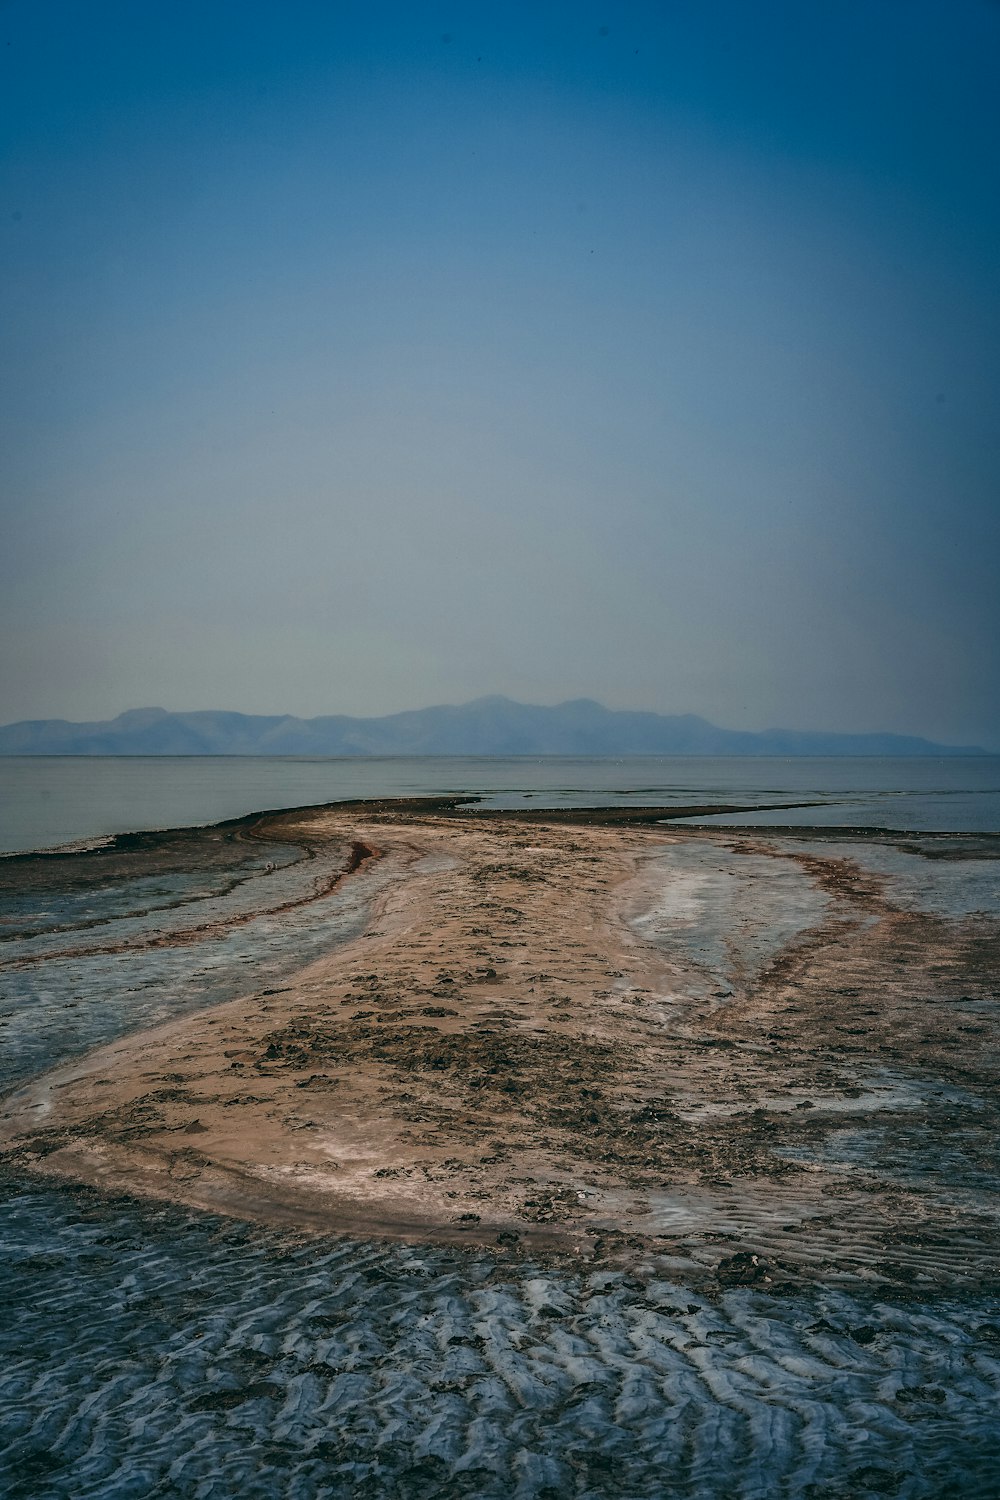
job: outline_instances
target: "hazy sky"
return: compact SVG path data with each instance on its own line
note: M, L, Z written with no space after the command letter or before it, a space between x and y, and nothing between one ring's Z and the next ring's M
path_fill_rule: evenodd
M1000 6L983 0L616 1L612 4L174 0L168 5L11 0L0 6L2 495L0 717L104 718L134 705L300 713L377 713L499 692L543 703L586 694L612 705L698 712L729 726L899 730L1000 746L1000 420Z

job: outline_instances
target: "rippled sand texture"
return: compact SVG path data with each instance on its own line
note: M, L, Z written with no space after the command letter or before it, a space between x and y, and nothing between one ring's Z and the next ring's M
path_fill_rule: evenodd
M698 1496L995 1496L996 1402L1000 1362L1000 1326L962 1296L887 1298L872 1287L820 1288L780 1299L754 1289L694 1289L641 1265L630 1271L505 1262L484 1253L315 1240L298 1246L224 1221L36 1191L8 1200L3 1271L18 1329L4 1353L2 1485L9 1500L118 1500L122 1497L415 1497Z
M1000 1382L997 1195L997 923L989 904L993 841L908 845L577 824L368 805L265 819L27 869L10 884L0 956L9 1081L69 1059L4 1102L2 1472L13 1496L255 1495L996 1496ZM120 1189L286 1226L282 1231L107 1195ZM98 1184L104 1192L64 1187L41 1174Z

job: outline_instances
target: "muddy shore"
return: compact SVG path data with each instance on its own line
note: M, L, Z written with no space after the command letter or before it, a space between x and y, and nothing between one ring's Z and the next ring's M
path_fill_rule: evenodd
M789 1291L808 1280L884 1282L896 1287L989 1283L997 1272L996 1203L985 1188L996 1167L1000 941L996 917L985 911L932 911L903 899L893 878L865 856L857 834L681 828L663 823L663 810L504 815L437 798L433 803L344 805L240 820L239 838L307 852L316 874L302 892L268 902L265 877L252 904L217 917L215 928L269 912L275 925L350 881L379 876L363 928L283 981L102 1047L25 1085L4 1102L0 1139L7 1163L41 1174L298 1229L415 1241L477 1243L504 1257L546 1253L588 1261L654 1263L677 1277ZM138 945L200 942L213 923L119 935L92 923L59 933L66 954L106 953L125 963ZM969 859L969 842L879 836L878 846L914 863ZM220 859L219 847L193 835L170 854L149 835L144 848L108 850L104 861ZM971 857L995 858L994 841L981 840ZM713 890L724 904L706 930Z

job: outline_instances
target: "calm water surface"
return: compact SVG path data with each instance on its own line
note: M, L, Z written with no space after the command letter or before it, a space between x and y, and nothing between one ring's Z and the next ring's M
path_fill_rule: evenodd
M357 798L470 793L492 806L677 805L717 802L743 804L817 802L819 807L726 817L720 821L853 825L936 831L1000 832L1000 757L924 758L802 758L640 757L618 759L553 757L296 758L232 757L0 757L0 852L47 848L122 832L211 823L261 810Z

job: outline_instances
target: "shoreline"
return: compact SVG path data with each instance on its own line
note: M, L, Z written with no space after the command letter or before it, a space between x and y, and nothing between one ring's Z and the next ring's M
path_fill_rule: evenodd
M166 841L218 834L235 836L281 819L329 813L394 813L400 816L437 812L444 816L552 825L679 827L693 832L747 837L759 834L775 838L841 841L905 842L909 844L960 842L988 857L1000 857L1000 829L930 829L883 826L875 824L752 824L696 823L691 819L825 806L830 804L815 801L747 804L717 803L551 807L535 804L529 807L485 807L481 793L440 796L432 794L411 797L346 799L256 810L236 817L202 823L182 824L83 837L61 845L0 851L0 876L5 868L33 862L79 861L90 856L110 856L153 850Z
M59 845L0 852L0 862L18 863L35 860L72 860L90 854L131 852L156 846L159 842L177 837L216 833L251 834L254 826L285 817L300 817L332 811L418 813L433 811L445 815L462 815L471 809L477 816L574 823L629 824L669 823L678 819L821 806L817 801L739 804L727 802L674 805L539 807L482 807L483 793L386 798L338 799L324 802L260 809L235 817L203 823L183 824L87 836Z
M287 983L135 1033L39 1077L7 1096L0 1132L7 1161L36 1172L307 1231L494 1246L500 1254L564 1253L583 1259L654 1257L677 1275L731 1277L767 1287L821 1276L965 1281L986 1275L995 1254L995 1228L967 1213L956 1223L946 1184L913 1186L874 1162L823 1162L824 1148L845 1129L910 1123L880 1075L902 1068L929 1098L932 1084L985 1095L996 1075L994 1027L957 1068L931 999L914 1025L914 980L950 973L949 987L986 992L996 975L997 934L939 922L894 906L880 877L846 858L794 849L805 831L677 827L643 809L455 809L464 798L349 803L228 821L312 849L363 845L378 857L384 880L364 932L300 969ZM775 920L761 901L774 877L777 901L823 899L825 910L720 996L715 978L678 943L650 939L636 919L663 882L689 900L692 877L669 874L681 858L731 868L748 930ZM909 954L905 986L895 961L902 945Z

